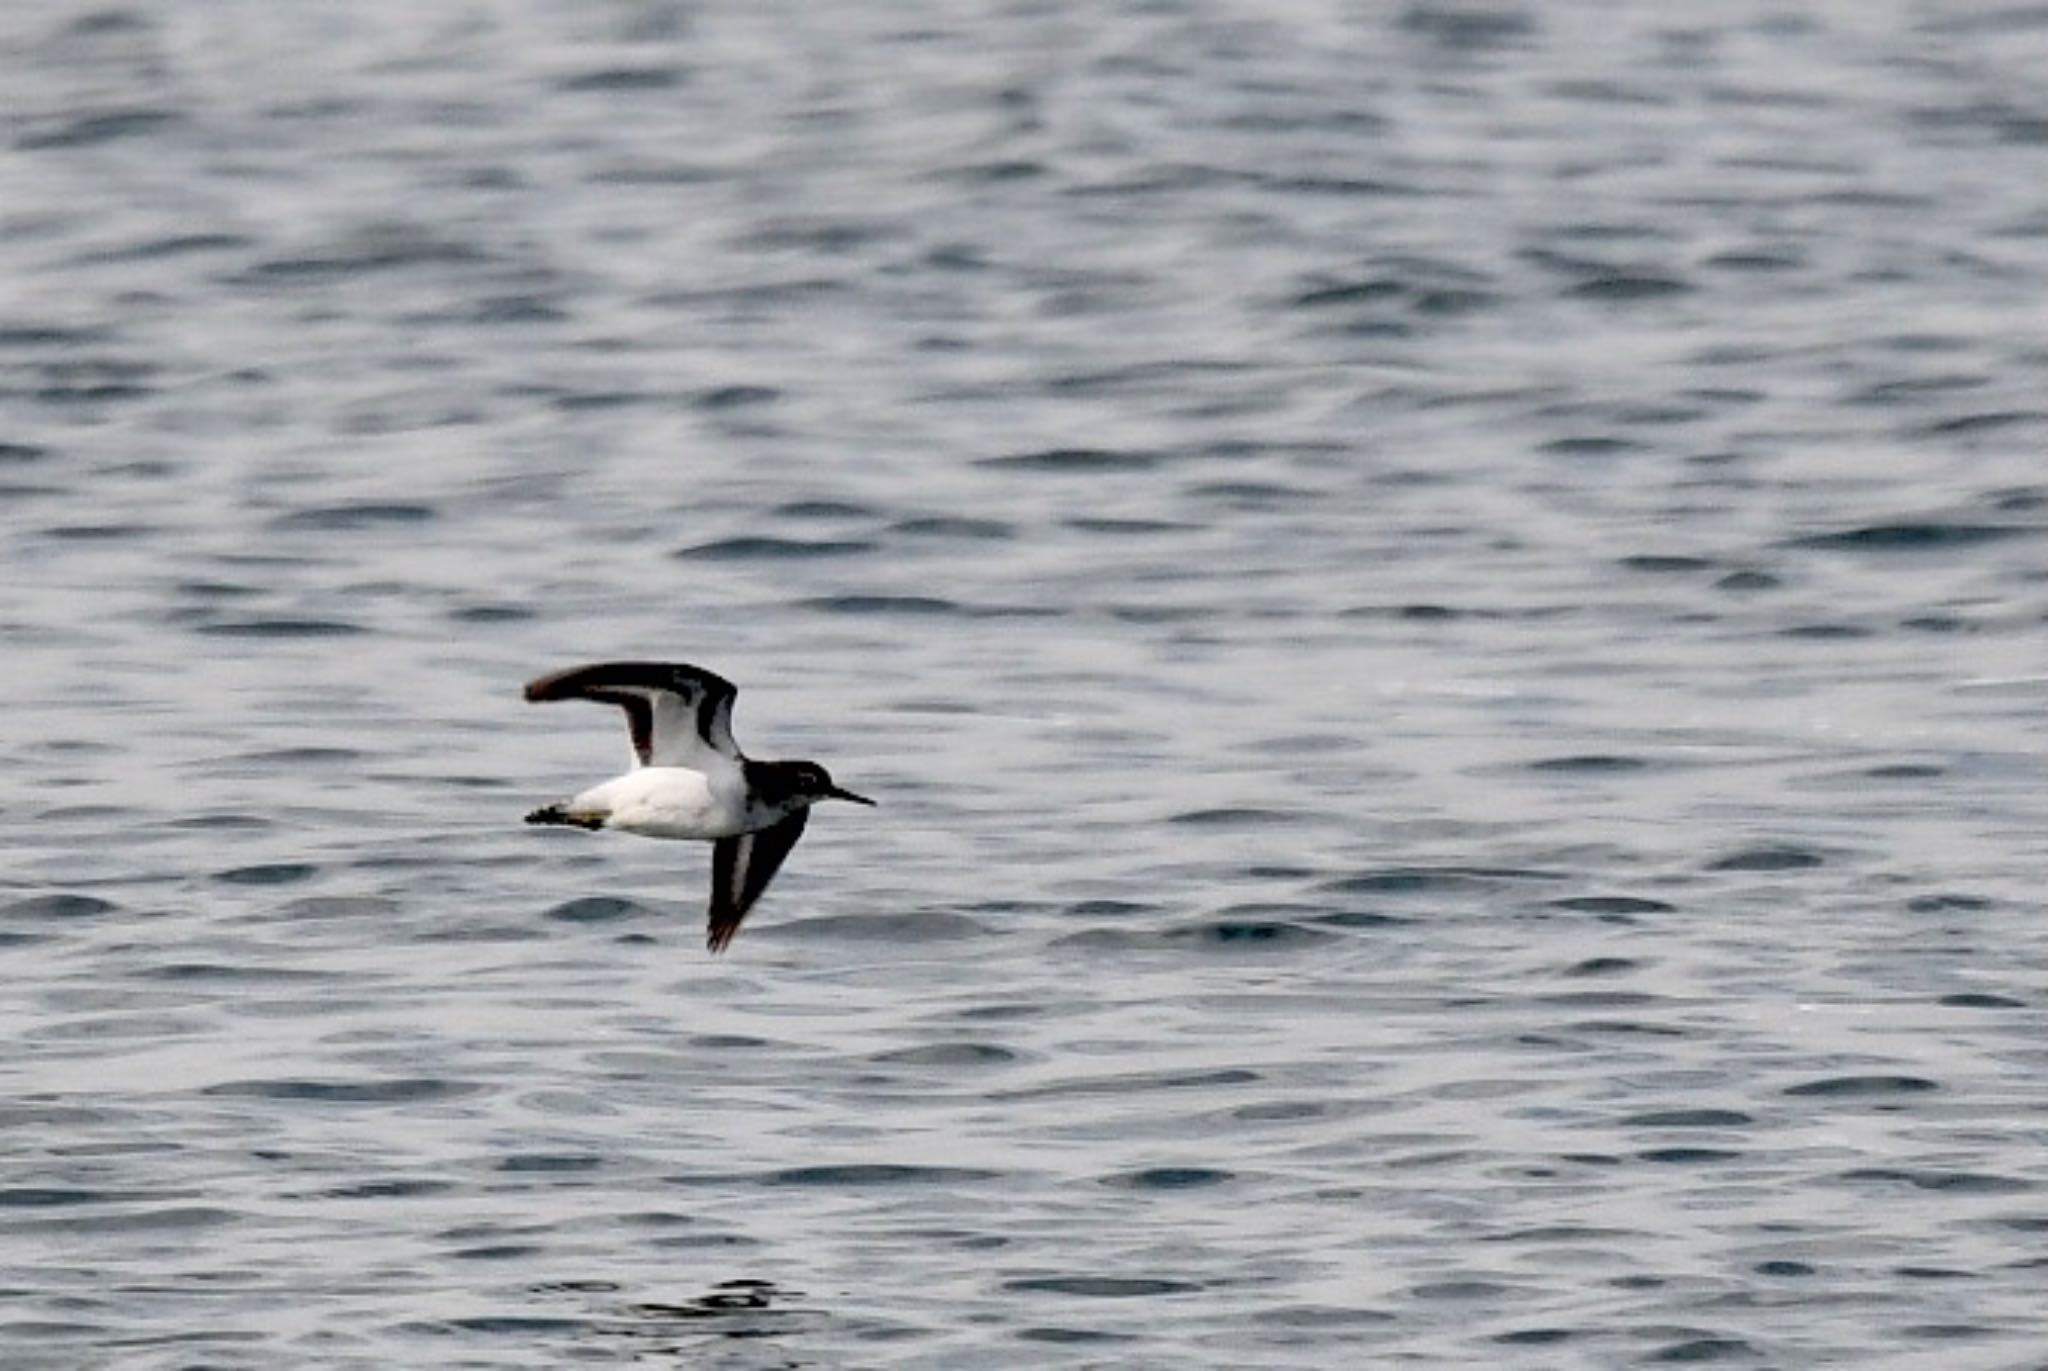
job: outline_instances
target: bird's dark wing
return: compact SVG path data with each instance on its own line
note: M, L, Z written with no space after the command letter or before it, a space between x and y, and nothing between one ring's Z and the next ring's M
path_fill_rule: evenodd
M749 909L758 900L804 831L809 809L801 807L767 829L717 840L714 847L708 942L711 951L720 952L729 944Z
M583 698L622 707L626 714L635 754L642 765L680 766L705 771L741 757L731 735L730 716L737 688L713 672L684 664L640 662L613 662L584 666L538 678L525 685L525 698L531 702Z

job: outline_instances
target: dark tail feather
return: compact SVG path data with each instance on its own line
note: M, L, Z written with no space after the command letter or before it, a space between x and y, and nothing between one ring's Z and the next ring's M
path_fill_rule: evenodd
M556 804L534 810L525 816L525 823L532 825L554 825L569 826L592 830L602 829L605 820L598 816L572 814L560 805Z

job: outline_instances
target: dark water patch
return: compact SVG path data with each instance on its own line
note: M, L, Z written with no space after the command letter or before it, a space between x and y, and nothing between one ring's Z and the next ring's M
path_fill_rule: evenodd
M1260 1083L1264 1078L1257 1072L1241 1067L1205 1071L1114 1074L991 1093L990 1099L1017 1100L1075 1096L1134 1095L1154 1090L1173 1089L1207 1089Z
M140 979L180 983L302 983L339 979L339 974L330 972L190 961L176 961L139 968L132 974Z
M1526 769L1537 772L1603 775L1635 772L1648 769L1650 764L1645 758L1615 754L1575 754L1538 760L1526 764Z
M1187 811L1171 816L1169 823L1202 828L1262 827L1297 822L1301 816L1289 812L1251 807L1226 807Z
M1988 898L1955 892L1941 892L1915 897L1908 902L1907 909L1914 913L1982 912L1992 908L1995 902Z
M1817 1275L1817 1268L1807 1263L1788 1259L1775 1259L1757 1263L1752 1269L1759 1275L1775 1278L1796 1279Z
M858 218L845 214L816 213L791 215L752 223L735 246L741 251L764 253L792 251L827 256L846 256L902 236L903 230L897 221L880 218Z
M0 1187L0 1209L28 1209L35 1210L117 1203L131 1203L156 1197L146 1192L105 1190L75 1187L30 1187Z
M1639 554L1621 558L1617 564L1626 570L1658 575L1691 574L1713 570L1716 565L1712 560L1695 556Z
M1714 589L1728 593L1753 593L1777 589L1783 585L1781 579L1769 573L1753 570L1743 570L1730 573L1714 583Z
M1347 306L1382 302L1402 298L1409 288L1405 282L1387 276L1364 280L1332 283L1303 290L1292 299L1292 305L1297 308L1314 309L1337 305Z
M1647 272L1605 271L1593 275L1569 287L1564 293L1569 298L1604 303L1628 304L1665 299L1692 291L1694 286L1675 276Z
M1386 178L1293 173L1277 175L1254 171L1249 178L1256 184L1280 196L1321 196L1375 198L1415 196L1422 193L1413 183ZM1189 170L1177 179L1189 189L1197 189L1220 180L1220 176Z
M1150 471L1160 463L1160 454L1154 452L1117 450L1098 448L1057 448L978 459L974 464L987 469L1063 474L1087 474Z
M1792 626L1779 630L1779 637L1824 642L1849 641L1870 639L1878 636L1874 630L1866 626L1837 622L1820 622Z
M1587 1224L1563 1222L1537 1225L1503 1232L1485 1234L1480 1240L1488 1243L1541 1245L1574 1244L1612 1244L1618 1241L1643 1236L1639 1230Z
M1841 1173L1839 1178L1845 1182L1902 1185L1919 1190L1968 1194L2014 1194L2036 1189L2035 1183L2022 1178L1979 1173L1928 1169L1860 1168Z
M1169 944L1200 944L1226 948L1265 947L1301 947L1326 940L1329 935L1312 928L1288 921L1225 919L1166 929L1160 937Z
M1339 894L1405 894L1468 890L1489 887L1496 884L1529 881L1553 881L1565 878L1555 873L1528 869L1447 865L1438 867L1391 867L1372 870L1322 883L1318 888Z
M1295 1122L1326 1118L1337 1112L1334 1106L1325 1101L1315 1100L1269 1101L1236 1107L1228 1112L1228 1117L1238 1121L1254 1123Z
M2028 535L2036 531L2024 526L1929 520L1911 520L1867 525L1842 531L1811 534L1789 540L1784 546L1796 549L1893 553L1910 553L1963 549Z
M471 244L437 237L422 228L401 222L370 225L347 235L327 249L271 258L256 264L228 279L233 284L251 286L324 285L356 276L418 268L471 266L482 262L485 254Z
M576 390L555 392L549 395L548 402L554 409L566 414L599 413L655 405L662 402L664 397L646 392L616 389L612 390Z
M1658 1364L1700 1364L1741 1359L1753 1360L1758 1356L1752 1345L1741 1339L1716 1336L1698 1336L1671 1343L1649 1352L1645 1360Z
M763 1245L763 1240L738 1233L724 1232L705 1232L665 1236L654 1239L647 1245L658 1249L695 1251L700 1250L725 1251L756 1248Z
M1208 620L1213 616L1210 610L1190 606L1176 607L1156 604L1124 604L1109 606L1109 616L1120 623L1150 626L1191 623Z
M332 531L347 531L390 526L412 526L430 522L439 517L434 507L415 503L365 501L344 503L299 510L279 516L272 521L274 527L285 529Z
M1979 623L1952 614L1922 614L1899 619L1900 628L1907 631L1928 633L1949 634L1976 632L1982 627Z
M1409 1288L1408 1293L1412 1298L1429 1301L1496 1300L1513 1292L1511 1287L1500 1282L1478 1279L1452 1279L1420 1283Z
M759 1178L764 1185L839 1188L958 1186L980 1184L1001 1180L1003 1173L988 1169L897 1164L846 1164L798 1167L769 1172Z
M1453 6L1429 3L1412 5L1397 17L1395 24L1399 31L1427 41L1444 50L1462 53L1476 53L1524 46L1540 32L1534 13L1511 3L1462 4Z
M267 594L266 588L247 584L217 581L180 581L173 588L178 594L190 598L205 600L239 600Z
M1676 912L1676 907L1666 902L1647 898L1618 896L1575 896L1548 901L1548 907L1577 912L1617 916L1628 916Z
M1162 1167L1119 1173L1102 1178L1100 1183L1115 1188L1154 1191L1165 1191L1207 1188L1225 1184L1235 1179L1234 1173L1224 1170L1195 1167Z
M579 897L556 905L546 911L543 917L553 921L577 924L603 923L655 915L657 911L634 900L602 896Z
M1899 1330L1901 1336L1920 1340L1939 1341L1974 1342L2009 1333L2008 1328L1986 1324L1966 1323L1919 1323L1902 1326Z
M1538 445L1537 451L1546 455L1574 457L1605 457L1648 451L1646 444L1609 435L1574 435L1546 441Z
M1588 990L1552 993L1537 997L1540 1003L1574 1009L1605 1008L1640 1008L1662 1003L1665 997L1644 992L1614 989L1616 990Z
M683 84L686 78L684 70L676 66L654 65L601 68L562 77L556 83L557 89L570 93L627 93L671 90Z
M100 112L76 117L20 134L14 145L20 151L72 150L154 133L184 123L183 116L174 110L139 108Z
M1914 436L1936 438L1995 432L2019 425L2039 423L2048 418L2048 414L2040 411L1984 411L1954 416L1925 423L1910 431Z
M139 523L114 521L116 522L59 525L42 529L44 536L62 541L75 542L120 541L146 537L162 531L160 526Z
M2024 1001L2003 995L1984 992L1962 992L1942 996L1938 1002L1942 1007L1978 1009L2016 1009L2028 1007Z
M1805 254L1794 250L1744 249L1716 253L1704 259L1702 265L1716 270L1761 273L1797 270L1806 266L1809 260Z
M1822 856L1808 849L1786 846L1769 846L1742 850L1709 863L1706 870L1721 872L1777 872L1813 869L1825 864Z
M865 616L939 617L970 614L968 610L956 601L936 597L908 595L848 594L803 599L797 602L800 607L826 613Z
M322 1199L377 1201L438 1197L455 1191L457 1187L453 1182L433 1179L406 1178L373 1180L335 1186L318 1193Z
M217 621L198 626L196 632L211 636L274 640L294 640L321 639L354 636L366 631L361 625L347 621L305 618L262 618Z
M225 884L247 886L274 886L300 883L314 878L320 871L319 866L296 863L270 863L223 869L214 873L214 879Z
M1755 1122L1754 1117L1743 1111L1703 1108L1649 1111L1624 1117L1617 1122L1617 1126L1640 1128L1721 1128L1749 1126Z
M1990 492L1983 500L1989 507L2000 512L2034 512L2048 509L2048 487L2020 486Z
M1644 1037L1677 1040L1694 1037L1693 1031L1676 1026L1621 1019L1596 1019L1579 1021L1568 1025L1572 1031L1589 1034L1622 1037Z
M1077 902L1068 906L1064 912L1069 916L1085 918L1121 918L1156 913L1160 907L1156 905L1111 899L1094 899Z
M1043 162L1026 158L1008 158L963 164L932 173L936 179L957 181L972 185L994 185L1035 180L1049 174L1049 169Z
M542 325L566 322L571 316L569 311L545 296L529 293L516 293L489 297L476 301L461 317L471 324L487 328L496 327Z
M1596 957L1582 960L1565 968L1561 974L1569 978L1601 977L1624 974L1641 969L1643 964L1633 959L1617 957Z
M772 1040L751 1035L733 1034L700 1034L689 1039L690 1047L716 1051L755 1050L776 1045Z
M1414 917L1394 915L1368 910L1340 910L1311 917L1308 922L1324 927L1348 929L1379 929L1412 926L1421 920Z
M45 323L25 323L21 324L0 324L0 350L65 349L103 344L111 337L105 328L93 326L80 327Z
M1020 1293L1042 1293L1085 1298L1122 1299L1198 1293L1206 1288L1200 1284L1177 1280L1073 1275L1023 1278L1016 1278L1004 1281L1001 1288Z
M877 1063L953 1068L1003 1065L1016 1061L1018 1053L995 1044L976 1042L948 1042L887 1051L872 1055L868 1060Z
M702 411L716 413L770 405L780 400L785 392L776 387L759 385L731 384L700 391L690 399L692 406Z
M493 1168L503 1173L578 1173L596 1171L604 1166L604 1158L588 1153L520 1153L503 1157Z
M222 1082L202 1089L200 1093L207 1096L255 1098L301 1103L374 1104L436 1103L475 1095L485 1088L476 1084L439 1078L420 1077L369 1081L324 1081L299 1078L255 1079Z
M233 233L187 233L150 238L125 247L95 254L96 260L117 261L152 261L198 254L245 250L255 245L256 239Z
M1846 403L1875 406L1890 406L1980 389L1989 382L1987 377L1981 375L1942 374L1910 377L1872 384L1846 398Z
M1583 1330L1551 1327L1538 1327L1510 1331L1492 1336L1491 1341L1504 1346L1516 1347L1527 1346L1548 1346L1560 1344L1583 1335Z
M533 609L523 606L503 604L475 604L455 608L449 612L447 617L453 622L466 624L483 625L532 621L537 615Z
M1063 526L1079 532L1124 537L1188 532L1190 525L1164 520L1121 517L1072 516L1061 520Z
M909 945L923 942L948 941L987 936L990 931L985 925L965 916L937 910L893 914L831 915L764 926L779 936L802 938L832 938Z
M120 905L98 897L68 892L52 892L15 901L0 909L0 916L11 919L64 920L90 918L120 912Z
M15 1223L21 1231L61 1232L102 1238L131 1233L180 1232L231 1225L245 1221L249 1216L240 1211L205 1205L174 1205L128 1212L109 1212L93 1209L76 1212L67 1209L49 1210L50 1218L15 1216Z
M50 452L48 448L39 445L8 441L0 441L0 465L9 466L23 466L48 459Z
M889 526L888 532L911 537L976 541L999 541L1016 537L1017 530L1014 524L992 519L949 516L922 516L899 521Z
M1696 1165L1716 1163L1739 1159L1743 1154L1735 1150L1698 1147L1673 1147L1645 1150L1635 1154L1638 1160L1660 1165Z
M595 1331L593 1323L580 1319L526 1315L492 1315L456 1318L434 1323L417 1323L405 1326L403 1331L433 1335L450 1331L519 1338L585 1336Z
M1887 780L1928 780L1941 778L1947 774L1947 768L1938 764L1915 763L1901 763L1868 767L1862 774L1872 779Z
M352 748L320 746L300 746L257 751L243 754L234 760L267 766L275 766L298 770L320 767L350 766L362 760L364 754Z
M773 561L804 560L858 555L874 551L878 545L867 540L801 540L764 536L739 536L705 543L676 551L670 555L676 559L724 561Z
M1929 1093L1942 1089L1937 1082L1922 1077L1897 1075L1848 1075L1818 1079L1787 1087L1780 1092L1787 1096L1844 1099L1881 1099Z
M1031 1326L1018 1329L1012 1335L1017 1341L1055 1345L1082 1345L1120 1343L1138 1341L1138 1335L1097 1330L1052 1326Z

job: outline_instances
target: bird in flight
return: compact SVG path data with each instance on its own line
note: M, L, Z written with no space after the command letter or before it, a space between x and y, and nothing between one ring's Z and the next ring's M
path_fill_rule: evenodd
M811 804L830 798L873 806L874 801L838 787L824 767L809 761L756 761L745 757L733 740L729 721L737 687L713 672L680 663L610 662L583 666L537 678L523 688L529 703L582 698L623 708L637 760L635 769L526 815L526 823L617 830L648 837L713 842L713 865L707 945L714 954L724 950L803 832Z

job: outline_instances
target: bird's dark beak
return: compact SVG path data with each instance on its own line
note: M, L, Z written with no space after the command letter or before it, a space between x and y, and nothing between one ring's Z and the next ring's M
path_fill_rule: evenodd
M838 787L834 786L826 790L826 797L834 798L872 807L876 805L876 801Z

